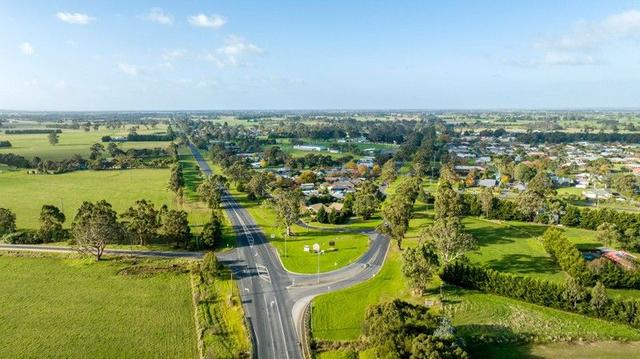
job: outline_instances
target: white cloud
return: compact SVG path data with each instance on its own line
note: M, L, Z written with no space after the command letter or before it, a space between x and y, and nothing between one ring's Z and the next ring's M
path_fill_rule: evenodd
M39 86L39 81L36 79L32 79L23 82L24 87L31 88L35 88Z
M65 81L64 80L60 80L56 82L55 87L58 89L62 89L66 88L67 85Z
M132 76L136 76L139 74L139 70L137 66L125 63L120 63L118 66L119 70L128 75Z
M592 55L586 54L561 52L549 51L544 56L540 64L555 66L553 65L570 66L596 65L599 62Z
M19 45L19 49L20 49L22 53L29 56L34 54L35 50L32 45L28 42L23 42L23 43Z
M160 8L152 8L149 13L144 16L144 18L150 21L158 23L164 25L169 25L173 24L174 20L174 18L170 13L166 13Z
M170 50L165 50L162 55L162 58L166 61L173 61L184 57L186 53L187 52L183 49L174 49Z
M603 53L602 48L613 43L631 40L640 40L640 11L634 9L611 15L599 21L593 22L583 22L576 24L570 32L563 34L548 37L534 43L534 48L541 52L537 59L517 62L518 65L529 66L547 65L552 66L572 66L595 65L602 63L599 54Z
M95 20L95 18L83 13L58 12L57 11L56 16L59 20L72 24L82 25L86 25Z
M198 27L202 27L218 29L225 25L227 23L227 19L222 16L215 14L208 16L201 13L199 14L188 17L188 22L192 25Z
M231 35L225 41L225 45L216 49L215 53L208 53L203 56L203 59L215 63L217 66L222 67L226 65L230 65L234 66L240 64L243 57L252 54L258 54L263 52L263 49L239 36Z
M143 66L135 65L127 63L118 63L118 69L122 72L130 76L147 75L164 70L170 70L175 67L169 62L162 63L150 66Z

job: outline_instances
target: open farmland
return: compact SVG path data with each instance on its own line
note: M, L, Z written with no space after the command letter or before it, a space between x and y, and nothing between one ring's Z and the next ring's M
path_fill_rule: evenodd
M192 300L188 274L171 272L144 277L119 273L132 264L114 260L97 262L85 259L14 257L0 254L0 282L2 286L0 297L0 353L7 358L52 356L71 358L106 358L123 357L152 358L163 357L188 358L197 356Z

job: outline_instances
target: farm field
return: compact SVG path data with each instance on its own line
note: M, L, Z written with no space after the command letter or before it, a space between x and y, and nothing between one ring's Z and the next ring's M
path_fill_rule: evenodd
M192 300L188 273L171 273L157 274L145 277L118 273L131 265L115 260L94 261L87 259L16 257L0 254L0 281L2 285L0 320L0 351L4 357L40 357L45 353L55 353L55 357L78 358L102 358L125 357L147 358L168 357L188 358L197 356Z
M70 158L75 154L79 154L86 159L90 153L89 147L96 143L101 143L101 137L106 135L115 136L126 136L128 133L128 129L109 129L102 127L97 131L92 129L87 132L81 129L63 129L61 134L59 134L59 143L54 146L49 143L47 134L6 134L0 131L0 141L7 140L11 142L12 147L8 148L0 148L0 153L12 153L23 156L29 159L37 156L44 160L61 160ZM122 150L126 150L132 148L143 148L166 147L169 142L157 142L153 141L145 142L131 142L117 143ZM140 134L146 134L160 132L164 132L164 127L159 127L153 130L142 127L137 131Z
M78 171L55 175L29 175L23 170L0 173L0 207L7 207L16 213L18 227L36 229L39 225L38 219L41 206L45 204L51 204L63 208L68 221L64 224L69 226L76 211L83 201L95 201L104 199L111 203L114 209L119 212L124 211L138 199L149 199L158 206L164 204L173 205L173 195L166 189L169 176L169 169L134 169L130 170L104 171Z

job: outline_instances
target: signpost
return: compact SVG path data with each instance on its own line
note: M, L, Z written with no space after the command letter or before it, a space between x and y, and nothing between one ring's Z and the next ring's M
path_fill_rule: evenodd
M319 263L320 253L320 246L318 243L314 243L313 246L313 250L316 251L317 255L317 284L319 284L319 271L320 267Z

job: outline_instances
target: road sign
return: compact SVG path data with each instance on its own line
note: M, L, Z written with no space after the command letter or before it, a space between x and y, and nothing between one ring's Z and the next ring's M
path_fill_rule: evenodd
M313 244L313 249L315 252L319 252L320 248L320 245L318 243L314 243L316 244Z
M310 246L308 245L304 245L304 252L309 252L310 250Z

